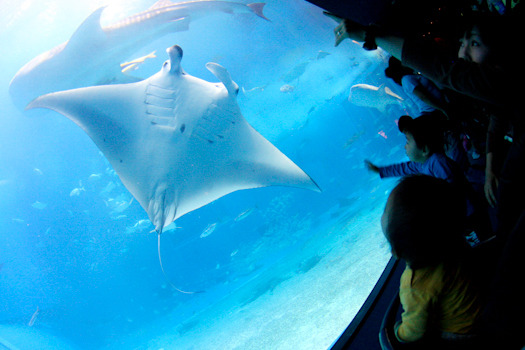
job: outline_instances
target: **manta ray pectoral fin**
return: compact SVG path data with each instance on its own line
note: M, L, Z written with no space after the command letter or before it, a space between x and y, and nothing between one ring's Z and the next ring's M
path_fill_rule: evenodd
M212 73L223 83L227 90L230 95L236 96L239 90L239 86L233 81L228 71L223 67L216 63L210 62L206 64L206 68Z

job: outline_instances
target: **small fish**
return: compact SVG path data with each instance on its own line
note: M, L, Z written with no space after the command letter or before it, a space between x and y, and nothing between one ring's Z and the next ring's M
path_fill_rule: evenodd
M127 215L123 214L122 215L114 216L116 217L111 217L113 221L114 220L118 220L122 219L127 218Z
M36 320L39 313L39 308L37 307L35 312L33 314L29 322L28 321L28 326L31 327L33 326Z
M201 232L200 238L204 238L212 234L216 228L217 224L218 223L212 223L207 226L202 233Z
M45 209L47 207L47 203L39 202L40 201L35 201L32 205L32 207L36 209L41 210Z
M178 226L176 226L175 221L168 225L169 226L164 227L163 232L165 232L173 230L182 229L182 227ZM149 233L151 233L155 232L155 230L153 230Z
M94 181L98 180L103 176L99 173L95 174L91 174L88 178L89 181Z
M143 64L148 58L153 58L158 57L155 55L155 51L152 52L139 58L120 64L121 69L122 73L125 73L129 71L138 69L139 65Z
M344 149L346 149L352 145L355 142L359 139L364 135L364 129L363 131L353 134L346 142L344 146Z
M78 196L83 192L85 192L85 188L83 186L81 181L79 181L79 186L78 188L74 188L70 193L70 197Z
M114 189L116 188L116 184L112 181L110 181L100 192L100 196L105 196L105 197L109 196L110 192Z
M280 91L284 93L289 93L294 91L295 87L293 85L285 84L280 87Z
M319 60L324 58L332 54L329 53L321 50L319 50L317 54L316 59Z
M250 89L245 89L247 88L242 87L242 91L244 95L245 94L253 92L261 92L265 90L266 86L266 85L262 86L258 86Z
M235 222L239 222L239 221L243 220L254 212L255 208L250 208L240 213L234 220Z
M145 230L149 227L151 226L151 221L146 219L142 219L140 220L134 224L134 226L126 228L126 233L129 234L139 232L141 232Z
M83 191L84 193L85 189L84 187L78 187L80 188L75 188L71 191L69 195L71 196L69 197L79 196Z
M110 214L111 216L115 216L125 211L132 203L134 199L132 196L130 200L125 199L109 199L106 204L111 206L112 210ZM122 198L122 196L117 197Z

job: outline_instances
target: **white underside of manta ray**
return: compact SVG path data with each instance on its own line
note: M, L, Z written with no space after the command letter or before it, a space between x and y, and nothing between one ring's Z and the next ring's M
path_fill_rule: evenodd
M158 232L181 216L234 191L274 185L292 186L319 191L318 186L306 173L249 125L242 115L236 99L238 87L226 69L216 63L209 63L205 66L223 83L211 83L187 74L181 69L182 50L178 45L167 49L169 58L158 73L140 82L127 84L95 86L52 93L41 96L30 103L27 108L48 108L63 114L82 128L91 138L109 161L124 184L145 210Z

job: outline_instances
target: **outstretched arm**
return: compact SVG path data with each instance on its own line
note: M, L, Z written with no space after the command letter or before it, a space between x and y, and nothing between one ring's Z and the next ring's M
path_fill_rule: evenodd
M367 31L367 27L353 21L339 17L333 14L326 12L323 13L340 24L334 29L335 39L335 46L337 46L344 40L348 38L360 42L365 42ZM398 59L401 60L403 44L404 44L404 38L397 36L385 34L381 34L375 33L375 41L377 45Z

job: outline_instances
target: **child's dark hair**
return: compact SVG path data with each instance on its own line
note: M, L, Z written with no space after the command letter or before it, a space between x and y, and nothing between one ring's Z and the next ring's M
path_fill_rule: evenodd
M444 180L424 175L416 175L403 178L391 193L392 206L386 227L385 234L395 254L400 258L405 260L412 269L432 266L449 261L454 261L464 254L466 244L464 239L465 215L464 202L453 186Z
M403 133L410 133L412 136L418 148L423 149L427 146L430 154L444 152L444 134L446 117L439 111L435 111L430 113L422 115L416 118L405 115L400 117L398 124L399 130Z

